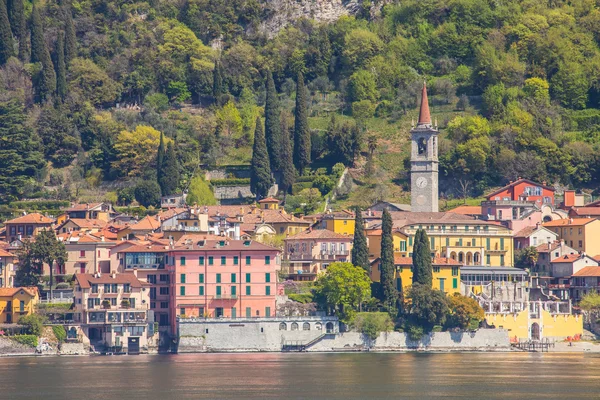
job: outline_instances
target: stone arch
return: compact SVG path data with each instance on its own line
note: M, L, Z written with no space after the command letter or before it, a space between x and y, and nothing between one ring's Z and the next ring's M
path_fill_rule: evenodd
M319 322L318 321L315 325L315 329L318 330L322 330L322 324Z
M295 322L293 322L291 326L291 330L294 331L298 330L299 327L297 323Z
M474 265L481 265L481 258L480 253L476 252L475 252L473 256L473 261Z
M450 257L452 260L456 260L457 258L457 253L453 251L453 252L450 253Z
M531 325L531 339L534 340L540 340L541 335L540 334L540 327L538 323L536 322Z
M458 255L458 261L461 263L465 262L464 261L464 254L463 252L459 252Z
M329 333L334 333L334 326L332 322L328 322L326 325L326 332Z
M306 322L304 323L303 324L303 330L305 331L309 331L310 329L310 323Z
M466 265L472 265L473 261L473 256L471 252L467 252L466 255Z
M286 331L287 329L287 324L285 322L281 322L279 325L279 330Z

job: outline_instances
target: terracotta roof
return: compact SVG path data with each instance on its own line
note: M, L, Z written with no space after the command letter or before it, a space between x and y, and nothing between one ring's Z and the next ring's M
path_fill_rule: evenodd
M172 218L172 217L183 213L189 210L186 208L180 207L182 208L171 208L165 211L163 211L157 214L157 218L158 217L163 221Z
M481 206L476 206L462 205L448 211L450 212L463 215L481 215Z
M560 219L547 222L542 224L545 227L549 227L572 226L582 226L597 220L594 218L567 218L563 219Z
M600 277L600 267L598 266L587 266L572 275L574 277Z
M355 218L355 214L352 212L348 210L343 210L341 211L336 211L322 214L322 219L351 219Z
M24 224L22 223L31 224L53 224L54 220L43 215L39 213L32 213L19 217L13 219L5 222L5 224Z
M575 254L566 254L559 257L551 260L552 263L571 263L585 257L586 256L581 254L577 253Z
M268 197L263 199L259 201L257 202L259 203L279 203L279 200L272 197Z
M541 187L545 189L550 190L554 192L555 190L553 187L541 184L538 183L528 179L522 178L512 182L505 186L485 196L487 198L488 198L504 191L521 183L526 182L536 186Z
M519 238L517 237L521 237L525 238L528 237L539 230L544 228L543 226L539 226L531 225L533 226L528 226L526 227L514 234L514 237Z
M160 226L160 222L155 218L148 216L146 216L137 223L129 227L132 231L141 230L149 230L153 231L159 228Z
M0 297L5 296L11 297L13 296L21 290L23 290L29 294L29 295L34 296L38 293L38 288L36 287L17 287L13 288L0 288Z
M201 246L196 242L191 245L185 245L177 246L171 251L184 251L213 250L217 249L223 251L234 251L257 250L267 250L280 252L277 248L263 244L259 242L251 240L227 240L223 237L218 240L206 240L203 246ZM224 246L219 245L224 241Z
M600 207L592 207L587 206L583 207L575 207L571 208L571 211L578 215L585 216L591 215L600 216Z
M77 226L81 228L102 228L107 225L107 222L102 220L96 219L85 219L71 218L64 222L63 225L68 224L66 223L71 222Z
M230 238L216 235L208 234L185 234L179 238L175 243L176 246L183 245L187 242L186 241L190 240L194 243L196 243L201 240L230 240Z
M68 209L64 210L68 212L79 211L87 211L97 207L103 204L102 202L97 202L99 203L79 204L72 204Z
M325 229L311 229L299 233L289 237L284 240L310 239L347 239L352 240L352 236L345 235L341 234Z
M426 83L424 82L423 84L420 110L418 122L418 125L431 125L431 118L430 114L427 94Z
M0 257L15 257L15 255L1 248L0 249Z
M154 253L159 252L163 253L169 251L169 245L151 244L137 244L122 250L117 251L117 253L133 253L154 252Z
M116 274L114 278L111 274L102 274L97 277L91 274L75 274L75 278L82 289L89 289L92 284L129 284L133 288L142 288L142 282L137 279L134 274L126 273L122 273L120 274Z

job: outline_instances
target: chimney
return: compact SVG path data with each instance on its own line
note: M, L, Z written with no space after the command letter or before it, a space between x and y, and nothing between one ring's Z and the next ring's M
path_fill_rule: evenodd
M101 242L104 242L105 240L105 236L103 235L101 235Z
M426 87L426 83L424 80L422 91L422 95L420 109L419 117L417 125L419 127L431 127L431 119L428 102L427 91Z
M116 272L114 271L113 270L111 275L112 279L116 279Z

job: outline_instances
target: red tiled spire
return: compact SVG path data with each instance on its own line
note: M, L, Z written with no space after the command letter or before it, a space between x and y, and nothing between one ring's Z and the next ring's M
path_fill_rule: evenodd
M422 90L422 95L418 125L431 125L431 119L428 102L426 83L424 82Z

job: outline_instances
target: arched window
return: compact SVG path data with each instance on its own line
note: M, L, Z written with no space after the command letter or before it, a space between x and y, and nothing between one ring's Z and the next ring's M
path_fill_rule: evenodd
M319 322L317 322L315 326L315 329L318 330L322 330L322 324Z
M305 331L309 331L310 329L310 324L307 322L306 321L303 325L303 330Z
M297 323L295 321L293 324L292 322L291 329L293 331L299 330L298 329L299 327Z
M286 323L282 322L281 324L280 322L279 329L280 330L286 331L287 330L287 326Z
M333 333L334 327L333 323L332 322L328 322L326 325L326 332L329 333Z

